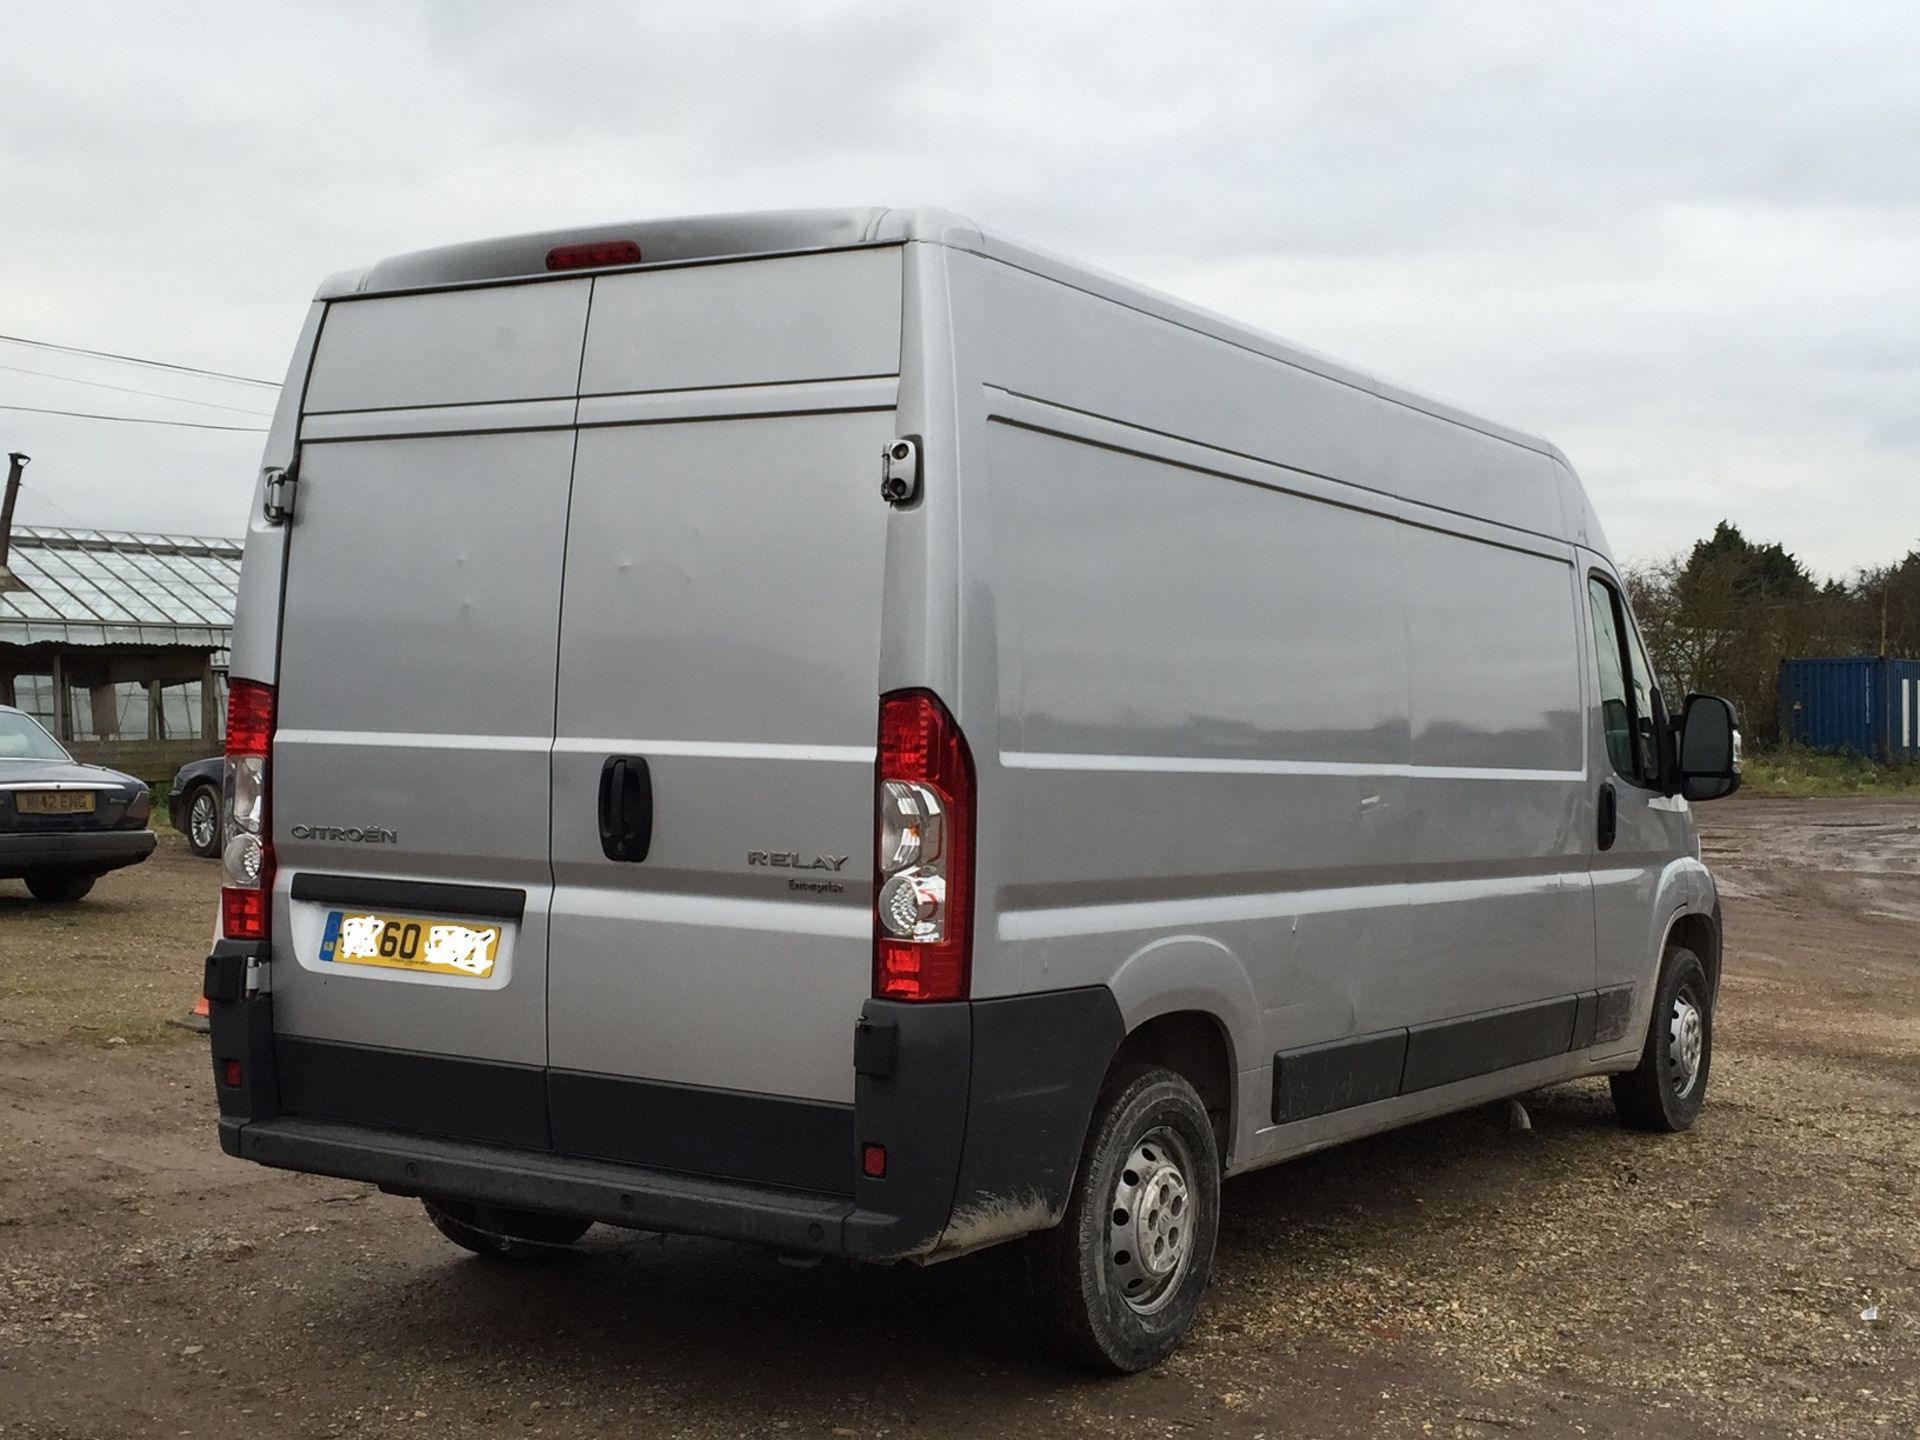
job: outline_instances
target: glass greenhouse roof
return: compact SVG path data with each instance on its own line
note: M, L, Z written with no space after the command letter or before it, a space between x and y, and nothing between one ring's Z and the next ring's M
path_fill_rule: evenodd
M170 645L223 650L229 643L243 544L226 538L135 534L126 532L15 526L7 565L15 584L0 578L0 644L62 643L72 645Z

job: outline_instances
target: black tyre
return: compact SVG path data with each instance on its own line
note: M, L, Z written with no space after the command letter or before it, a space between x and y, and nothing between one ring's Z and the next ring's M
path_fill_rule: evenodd
M1703 964L1693 951L1677 946L1668 952L1662 970L1641 1060L1635 1069L1611 1077L1613 1101L1622 1120L1638 1128L1662 1132L1683 1132L1693 1124L1703 1106L1712 1060L1712 993Z
M194 789L188 801L184 822L186 838L193 853L204 858L214 858L220 856L222 845L221 795L218 788L211 785L200 785Z
M89 893L98 877L91 873L67 871L32 871L25 876L25 883L30 893L38 900L51 903L68 903L78 901Z
M1190 1083L1170 1070L1136 1066L1109 1077L1094 1112L1064 1217L1059 1225L1026 1241L1028 1272L1039 1312L1068 1359L1097 1369L1132 1374L1156 1364L1173 1350L1189 1329L1209 1279L1218 1226L1221 1178L1217 1142L1205 1108Z
M479 1205L464 1201L423 1197L422 1204L430 1221L446 1238L482 1257L522 1260L552 1258L583 1236L594 1222L586 1219Z

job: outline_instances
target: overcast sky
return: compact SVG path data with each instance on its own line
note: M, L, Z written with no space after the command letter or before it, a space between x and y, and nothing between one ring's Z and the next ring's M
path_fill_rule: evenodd
M812 205L941 204L1026 241L1094 262L1558 442L1584 476L1620 556L1645 559L1684 548L1724 516L1834 575L1920 546L1920 6L1905 3L1274 3L1220 5L1013 3L491 3L60 5L0 0L9 65L0 123L0 332L277 379L318 280L393 252L492 234L670 214ZM32 453L23 522L238 534L261 437L0 412L0 449ZM0 403L253 425L273 392L0 344ZM19 374L18 366L239 408L214 409Z

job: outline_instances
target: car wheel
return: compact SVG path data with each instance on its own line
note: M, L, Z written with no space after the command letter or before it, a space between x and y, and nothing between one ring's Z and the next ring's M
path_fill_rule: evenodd
M78 901L89 893L98 877L92 873L43 870L30 872L25 877L25 885L35 898L48 903L66 903Z
M1668 952L1662 971L1642 1056L1636 1069L1611 1077L1612 1094L1617 1112L1625 1122L1637 1128L1665 1132L1682 1132L1693 1124L1703 1105L1712 1061L1712 993L1705 970L1696 953L1682 946Z
M186 838L193 853L206 858L216 858L221 852L221 798L217 789L209 785L201 785L194 790L188 805L185 821Z
M430 1221L449 1240L482 1257L523 1260L553 1258L583 1236L593 1223L589 1219L479 1205L464 1201L423 1197L422 1204Z
M1093 1368L1124 1373L1140 1372L1169 1355L1189 1329L1210 1276L1219 1215L1220 1163L1213 1127L1199 1096L1184 1078L1164 1068L1134 1067L1109 1078L1096 1108L1061 1224L1027 1240L1028 1268L1036 1302L1056 1341L1070 1359Z

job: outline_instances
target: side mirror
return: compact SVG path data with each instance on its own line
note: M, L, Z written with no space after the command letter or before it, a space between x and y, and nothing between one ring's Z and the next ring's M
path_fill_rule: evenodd
M1728 797L1740 787L1739 738L1731 703L1717 696L1694 694L1687 698L1678 730L1678 757L1675 792L1689 801L1704 801Z

